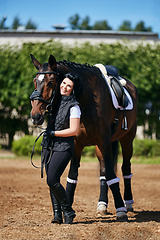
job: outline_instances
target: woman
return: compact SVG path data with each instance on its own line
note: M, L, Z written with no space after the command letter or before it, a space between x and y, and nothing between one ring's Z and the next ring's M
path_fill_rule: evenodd
M71 73L66 73L65 77L60 85L60 90L61 98L57 106L53 110L52 116L52 120L49 124L45 135L42 144L45 150L45 158L47 179L47 183L50 189L52 205L53 205L54 217L51 222L54 223L59 223L59 224L63 222L61 210L62 208L65 224L71 224L76 215L74 210L70 206L67 199L66 191L60 183L60 178L69 162L74 152L74 137L77 133L79 129L81 112L77 99L79 99L82 88L82 84L81 80L77 74Z

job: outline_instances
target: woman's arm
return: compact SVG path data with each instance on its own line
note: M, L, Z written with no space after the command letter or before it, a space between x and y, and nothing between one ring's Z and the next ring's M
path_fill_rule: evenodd
M57 137L66 137L75 136L78 132L80 124L80 118L70 118L70 127L66 129L57 131L54 132L54 136Z

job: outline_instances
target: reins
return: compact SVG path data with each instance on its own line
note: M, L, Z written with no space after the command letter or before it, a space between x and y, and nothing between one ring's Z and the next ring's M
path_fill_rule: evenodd
M46 131L46 129L40 128L38 125L37 127L44 130L45 131L42 131L39 135L35 140L35 141L31 154L31 162L32 166L38 169L42 168L41 169L41 178L43 178L43 174L44 162L44 156L43 151L44 149L42 145L41 158L41 166L39 167L34 164L32 159L33 157L35 146L37 141ZM51 150L49 158L46 164L46 165L49 164L49 163L51 159L52 154L52 150Z

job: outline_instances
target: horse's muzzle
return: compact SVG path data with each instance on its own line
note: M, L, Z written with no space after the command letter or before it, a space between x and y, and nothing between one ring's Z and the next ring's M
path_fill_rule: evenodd
M31 118L34 125L42 125L44 121L44 116L42 114L38 113L36 115L32 115L31 113Z

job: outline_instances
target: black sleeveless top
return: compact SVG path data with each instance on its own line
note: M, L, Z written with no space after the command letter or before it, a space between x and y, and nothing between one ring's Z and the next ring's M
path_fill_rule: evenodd
M56 107L54 107L52 114L52 120L49 127L48 125L48 127L54 131L62 130L65 129L69 128L70 116L70 108L76 105L80 105L79 104L75 98L74 95L69 95L71 96L61 96L61 99L59 103ZM71 149L72 155L74 152L74 136L68 137L59 137L47 138L47 136L48 135L44 134L42 143L41 145L49 150L58 151L66 151L67 149Z

